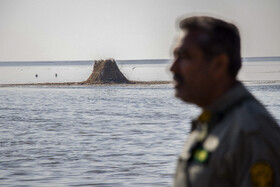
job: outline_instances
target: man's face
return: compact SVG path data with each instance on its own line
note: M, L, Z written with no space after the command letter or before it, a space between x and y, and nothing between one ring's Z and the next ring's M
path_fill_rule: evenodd
M212 77L212 73L210 67L210 62L205 59L203 52L198 45L198 41L202 40L204 35L198 32L192 31L187 34L181 41L178 47L175 48L174 53L175 58L172 66L170 69L174 75L176 93L175 95L185 101L196 104L200 106L206 105L209 98L209 93L214 82Z

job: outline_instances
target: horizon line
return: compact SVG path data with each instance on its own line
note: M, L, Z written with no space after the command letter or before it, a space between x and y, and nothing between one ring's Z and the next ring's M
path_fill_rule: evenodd
M163 60L166 61L171 60L174 58L167 59L163 58L155 59L122 59L106 58L102 59L101 57L101 59L89 60L29 60L17 61L19 60L11 61L0 61L0 63L11 63L11 62L15 63L19 63L30 62L30 63L37 62L93 62L99 60L103 60L112 59L116 61L159 61ZM266 60L270 60L274 61L275 60L279 61L280 60L280 56L263 56L259 57L242 57L240 58L244 61L251 61Z

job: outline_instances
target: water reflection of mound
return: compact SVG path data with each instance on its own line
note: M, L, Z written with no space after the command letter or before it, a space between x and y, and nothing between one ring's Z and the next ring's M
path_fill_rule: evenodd
M95 61L94 68L93 66L93 71L90 76L85 82L87 84L110 84L114 83L121 84L126 84L131 83L122 73L119 69L114 59L108 59L106 60L101 60Z

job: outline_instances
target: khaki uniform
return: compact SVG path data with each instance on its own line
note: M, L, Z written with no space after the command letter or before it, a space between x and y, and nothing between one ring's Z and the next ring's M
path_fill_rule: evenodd
M191 132L184 147L183 151L179 157L174 182L174 187L184 187L188 186L195 187L204 187L208 186L215 187L239 186L243 187L258 186L267 186L280 187L280 129L278 124L262 105L253 97L241 83L239 83L223 96L213 103L198 119L193 121Z

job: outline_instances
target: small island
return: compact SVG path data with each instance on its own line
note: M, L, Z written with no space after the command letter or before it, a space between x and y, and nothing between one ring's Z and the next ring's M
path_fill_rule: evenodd
M119 69L115 60L113 59L108 59L104 60L95 60L94 63L92 72L88 79L84 81L80 82L76 82L54 83L41 83L19 84L14 84L0 85L1 87L12 86L37 86L35 85L44 86L61 86L82 85L105 85L128 84L126 85L135 84L170 84L173 82L171 81L132 81L127 79Z
M81 83L88 84L131 84L132 82L127 79L119 69L114 59L109 59L105 60L101 60L95 61L92 73L91 74L87 80Z

